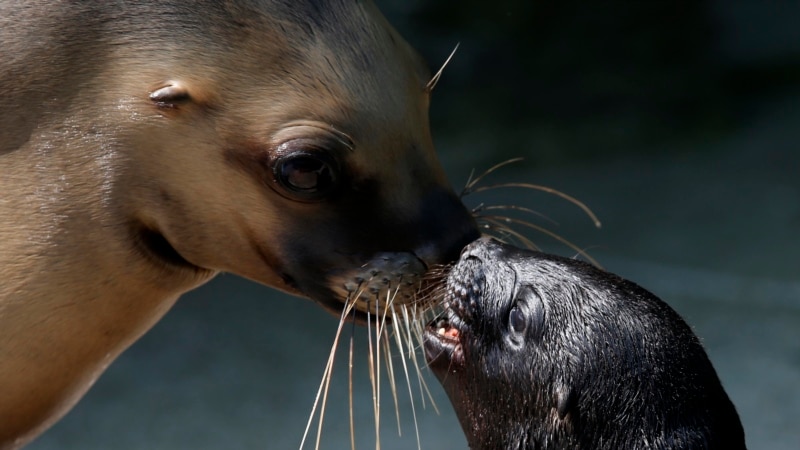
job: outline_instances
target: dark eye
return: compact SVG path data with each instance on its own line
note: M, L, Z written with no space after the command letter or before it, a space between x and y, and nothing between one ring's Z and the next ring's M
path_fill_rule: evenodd
M545 325L545 310L543 300L536 291L529 286L525 286L520 289L508 314L508 331L507 335L510 343L516 347L531 339L540 339L544 331Z
M509 326L512 332L521 335L526 331L527 325L527 319L525 313L521 307L517 305L512 308L509 314Z
M275 178L283 188L295 196L308 200L320 200L334 190L337 180L337 172L333 163L326 155L307 152L296 152L281 156L275 161L273 169Z

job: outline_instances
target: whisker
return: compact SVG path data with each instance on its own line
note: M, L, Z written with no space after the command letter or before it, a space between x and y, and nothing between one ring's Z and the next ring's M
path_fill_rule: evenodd
M473 188L483 179L490 174L499 169L505 166L524 160L524 158L520 157L509 159L501 162L491 167L478 176L473 179L471 174L469 179L467 183L461 192L460 197L463 197L472 193L474 193Z
M384 346L384 357L387 370L387 374L394 402L398 432L398 436L402 436L399 407L399 402L396 387L394 371L391 355L391 346L385 321L390 311L394 318L394 309L393 304L400 287L400 283L398 283L397 287L391 297L387 291L387 304L384 313L384 321L380 335Z
M424 90L429 93L433 90L441 77L443 71L452 59L461 44L458 42L450 54L441 67L437 72L425 86Z
M375 424L376 436L376 446L379 446L379 419L378 415L379 401L379 394L376 386L374 357L371 326L372 322L370 310L369 307L366 312L367 316L368 351L368 366L370 378L370 382L372 387L373 408L373 412Z
M584 257L595 266L601 267L598 262L582 249L559 235L542 227L523 220L500 216L483 216L482 218L486 220L502 220L520 225L526 227L527 227L542 233L552 238L574 250Z
M559 223L547 216L535 210L528 208L520 206L512 205L494 205L488 206L481 204L476 207L472 209L473 214L478 215L483 211L502 210L510 210L528 213L535 216L547 221L553 225L558 227Z
M439 415L439 411L434 399L424 379L417 356L416 347L413 351L409 351L413 364L416 369L417 376L419 384L421 399L423 403L423 407L425 407L425 398L427 396L434 411ZM409 319L408 309L403 304L404 320L409 338L412 336L411 326L412 322L417 327L422 327L417 322ZM422 333L417 331L416 335L419 342L422 342Z
M534 242L527 238L522 234L514 230L500 220L491 218L495 216L480 216L479 219L489 224L489 228L493 231L500 231L520 241L521 244L526 247L533 250L541 250ZM494 236L500 238L501 242L505 240L498 236ZM503 218L504 221L507 218Z
M351 334L349 348L348 382L349 388L349 405L350 427L351 450L355 450L356 446L355 447L354 416L354 401L353 378L354 356L355 321L352 321Z
M402 327L397 321L398 317L394 309L392 309L392 321L394 328L394 333L396 344L400 353L400 358L407 385L413 420L418 449L421 450L421 444L414 400L412 386L406 362L406 357L403 345L402 335L401 333ZM401 307L405 310L405 304ZM410 347L409 347L410 351L414 350Z
M337 328L329 357L324 370L322 379L313 403L312 410L303 435L300 446L301 450L304 446L319 404L320 398L324 389L325 394L323 397L323 401L320 412L319 424L315 448L319 449L325 405L333 364L338 343L346 317L355 306L355 300L348 298L343 309Z
M459 193L459 198L464 198L462 197L466 195L466 190L467 190L469 186L473 185L473 178L475 175L475 168L471 169L470 173L464 186L462 189L461 193Z
M468 193L475 194L490 190L504 188L523 188L536 190L557 196L568 201L581 209L593 222L596 227L599 228L603 225L594 213L584 203L569 195L555 189L540 185L525 183L508 182L474 188Z
M316 434L315 449L320 450L323 429L334 369L345 323L351 321L351 332L348 347L348 379L349 427L351 450L356 449L355 424L355 351L356 310L366 312L367 344L367 364L372 392L373 414L375 429L375 449L380 450L382 383L381 377L386 373L393 398L398 434L402 436L402 428L399 386L402 382L396 379L394 345L397 349L410 402L415 436L418 450L422 449L419 422L416 413L419 403L425 408L428 401L438 415L439 410L423 375L424 361L420 361L418 355L423 339L424 325L423 320L434 312L442 297L441 279L449 272L450 266L433 266L418 283L413 297L399 302L402 281L376 292L372 279L362 281L348 296L343 308L323 374L300 445L301 450L309 440L313 421L318 421L315 427ZM411 373L416 374L420 398L416 399Z

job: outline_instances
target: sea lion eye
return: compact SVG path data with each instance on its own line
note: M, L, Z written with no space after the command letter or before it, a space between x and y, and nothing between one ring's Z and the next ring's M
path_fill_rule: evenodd
M337 171L332 160L322 153L303 151L299 151L280 156L274 163L273 169L275 180L292 196L302 200L320 200L331 193L337 184Z
M513 305L509 311L508 316L509 339L517 345L521 343L527 338L539 338L543 332L545 315L543 300L531 286L525 286L520 291L514 301Z
M511 331L521 336L525 332L527 327L527 323L526 316L523 310L517 305L510 310L509 316L509 324Z

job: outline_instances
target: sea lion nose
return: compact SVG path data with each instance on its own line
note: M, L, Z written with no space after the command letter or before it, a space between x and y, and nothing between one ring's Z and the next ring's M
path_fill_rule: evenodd
M449 190L437 188L426 194L418 215L421 219L418 228L423 237L417 241L421 243L415 248L414 253L429 267L436 264L444 264L457 260L463 248L480 237L480 233L473 217L456 195Z
M491 237L483 236L467 245L461 252L461 259L465 259L470 257L474 257L484 261L491 258L501 252L502 252L504 244Z

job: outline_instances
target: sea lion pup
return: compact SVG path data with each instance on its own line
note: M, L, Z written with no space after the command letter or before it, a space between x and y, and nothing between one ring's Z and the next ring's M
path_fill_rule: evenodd
M49 1L0 2L0 387L0 449L19 448L64 414L119 354L159 320L181 294L205 282L221 271L231 272L299 296L309 297L339 315L347 295L365 293L359 309L365 312L377 295L398 292L397 301L408 299L428 267L456 259L462 246L479 236L474 220L452 191L435 154L427 121L431 76L421 60L368 1L321 0L154 1Z
M655 449L745 449L744 432L736 411L696 336L674 310L640 286L582 262L521 249L483 238L468 246L447 279L444 314L429 324L424 334L426 359L451 400L471 449L580 449L584 450Z

